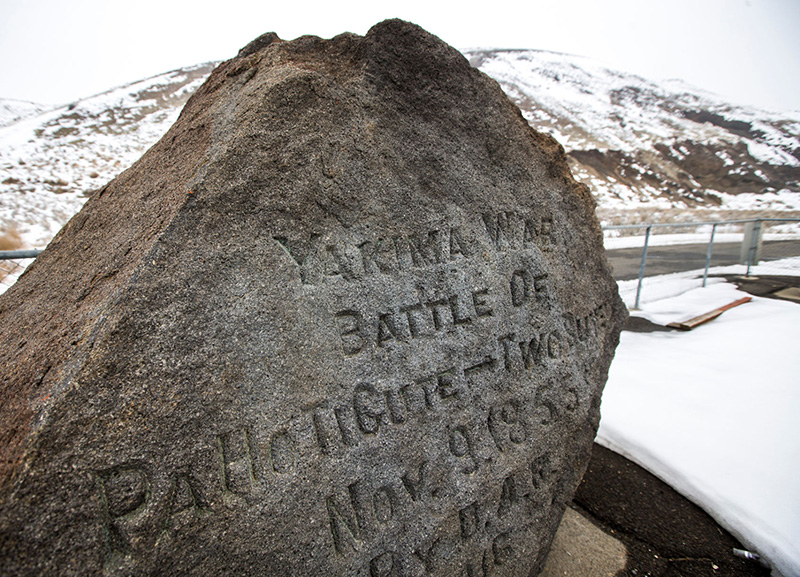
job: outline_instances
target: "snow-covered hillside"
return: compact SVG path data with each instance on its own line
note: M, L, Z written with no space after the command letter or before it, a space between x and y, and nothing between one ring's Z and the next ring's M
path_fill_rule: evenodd
M676 209L686 215L698 207L739 211L761 210L800 211L800 114L784 115L734 106L677 82L655 83L636 76L608 70L586 58L533 50L466 50L469 61L499 82L534 127L551 134L565 146L576 178L588 184L606 217L638 211ZM0 239L34 247L44 246L91 194L133 162L160 138L176 119L183 104L214 68L212 62L145 79L60 108L39 112L31 103L0 101L0 152Z
M10 125L23 119L43 112L49 108L46 106L26 101L10 99L4 99L0 98L0 127Z
M660 208L715 207L746 210L761 197L761 208L800 210L800 113L780 114L732 105L719 98L676 81L657 83L602 67L586 58L533 50L471 50L464 52L473 64L498 81L533 126L551 134L567 149L575 176L589 185L602 207L627 210L640 205Z
M213 69L214 64L204 64L170 72L123 86L68 105L25 117L0 128L0 237L14 230L18 231L25 246L43 247L73 214L78 211L89 195L130 165L158 140L175 121L183 105Z

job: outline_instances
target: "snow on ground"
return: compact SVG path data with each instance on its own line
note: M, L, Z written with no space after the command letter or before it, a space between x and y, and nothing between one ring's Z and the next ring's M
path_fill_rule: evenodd
M787 190L781 190L776 192L748 193L743 193L735 195L719 192L714 193L721 201L721 205L718 210L786 210L793 211L800 210L800 192L796 192Z
M623 333L604 393L598 442L640 464L706 510L747 547L760 553L774 568L773 575L800 576L800 421L800 354L800 306L794 303L754 297L752 301L727 311L717 319L688 332ZM660 324L688 319L746 296L733 285L718 280L709 286L648 304L635 314Z
M0 127L9 125L23 119L40 113L47 109L48 106L26 101L0 98Z
M712 224L706 223L678 223L670 226L659 226L653 227L651 236L648 240L648 246L670 246L709 243L711 236ZM623 236L623 232L634 230L638 232L645 230L648 225L629 225L622 227L608 227L604 229L604 247L608 250L612 250L628 248L640 248L644 246L645 236L640 234ZM762 234L762 240L768 241L794 240L800 238L800 220L794 219L785 219L784 224L776 225L772 222L766 222L770 226L769 231ZM738 224L720 223L714 235L714 244L741 242L744 237L743 227L740 220ZM695 230L694 232L682 233L663 233L662 230L673 230L682 228ZM739 232L725 232L731 229L739 229Z
M15 283L25 270L33 261L35 259L15 259L13 260L0 260L0 294L4 293L9 288Z
M679 234L666 234L654 232L648 240L648 247L661 246L669 246L699 244L707 244L710 239L710 232L711 226L703 227L703 232ZM612 234L619 231L612 229L604 231L604 245L607 250L612 250L628 248L643 248L645 236L616 236ZM744 236L743 232L735 233L715 233L714 243L741 243ZM763 236L763 240L786 240L800 238L800 231L791 235L774 237ZM642 225L641 229L647 228Z
M671 297L678 296L691 290L703 286L704 268L688 271L648 277L643 279L640 295L640 303L650 303ZM783 259L764 261L759 265L751 267L750 275L775 275L800 276L800 257L790 257ZM746 265L731 265L710 267L706 284L710 285L723 280L714 277L714 275L744 275L748 272ZM631 309L635 306L638 287L638 279L618 281L619 293L626 305Z

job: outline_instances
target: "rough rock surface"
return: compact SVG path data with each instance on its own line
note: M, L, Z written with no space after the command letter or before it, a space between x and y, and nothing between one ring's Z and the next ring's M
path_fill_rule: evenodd
M561 146L530 128L494 82L470 66L459 53L412 24L387 20L362 37L347 34L328 40L307 36L288 43L266 34L216 69L165 137L129 169L92 197L0 302L2 382L0 412L0 575L361 575L365 576L524 575L538 572L565 507L584 471L599 417L600 395L625 314L605 260L590 193L571 178Z

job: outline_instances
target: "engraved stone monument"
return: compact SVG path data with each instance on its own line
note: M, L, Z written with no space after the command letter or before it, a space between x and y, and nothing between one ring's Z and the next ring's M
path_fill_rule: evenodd
M218 68L192 98L170 131L132 167L95 194L0 302L2 389L0 393L0 575L23 575L520 576L538 572L565 507L582 475L599 419L600 396L625 314L606 261L589 191L572 179L563 150L553 139L532 130L495 82L471 67L458 52L414 25L394 20L376 25L366 36L305 37L289 42L265 34Z

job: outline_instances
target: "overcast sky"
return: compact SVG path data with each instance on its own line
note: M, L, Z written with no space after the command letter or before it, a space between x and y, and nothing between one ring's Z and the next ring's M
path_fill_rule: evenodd
M363 34L375 23L392 16L415 22L457 48L478 47L536 48L587 56L610 67L652 78L678 78L738 103L778 110L800 110L800 0L527 0L516 2L501 0L442 2L435 0L407 0L400 2L329 0L268 1L222 0L218 2L154 0L0 0L0 97L60 105L132 81L191 64L234 57L240 48L264 32L273 31L286 40L308 33L328 38L345 31Z

